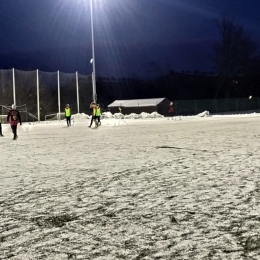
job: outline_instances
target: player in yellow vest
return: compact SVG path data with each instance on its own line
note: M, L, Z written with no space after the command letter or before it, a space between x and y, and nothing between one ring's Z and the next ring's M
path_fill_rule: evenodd
M96 118L98 122L98 126L102 125L101 124L100 118L101 114L101 109L99 105L100 104L97 104L96 109Z
M97 107L95 103L93 101L90 105L91 119L90 125L88 126L90 129L94 120L95 123L96 128L98 125L96 118L97 119L96 113L97 111Z
M72 115L71 109L69 104L67 104L65 108L65 117L66 119L68 128L70 125L71 127L71 113Z

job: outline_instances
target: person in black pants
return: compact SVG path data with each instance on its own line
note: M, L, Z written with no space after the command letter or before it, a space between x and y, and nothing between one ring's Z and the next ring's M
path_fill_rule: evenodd
M87 127L91 128L93 121L94 121L97 126L96 118L96 114L95 116L96 110L96 106L95 102L92 102L90 105L90 109L91 121L89 126Z
M65 116L68 128L70 125L71 127L71 113L72 115L71 109L69 104L67 104L65 108Z
M9 112L7 118L8 123L9 121L14 137L13 135L13 140L17 140L18 137L17 132L17 125L19 122L21 126L22 124L22 123L19 111L16 109L16 105L14 104L13 103L12 108Z
M2 125L1 127L2 121L0 117L0 136L3 136L2 131Z

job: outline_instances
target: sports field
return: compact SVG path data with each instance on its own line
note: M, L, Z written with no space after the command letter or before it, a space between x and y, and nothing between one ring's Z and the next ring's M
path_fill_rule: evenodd
M89 122L75 122L75 126L67 127L65 122L44 124L24 124L18 127L18 140L14 142L8 125L4 125L3 130L4 137L0 139L1 154L0 161L0 259L24 260L31 259L101 259L105 260L126 259L164 259L259 259L260 255L260 151L260 117L256 116L185 118L181 120L149 119L103 120L100 128L88 129Z

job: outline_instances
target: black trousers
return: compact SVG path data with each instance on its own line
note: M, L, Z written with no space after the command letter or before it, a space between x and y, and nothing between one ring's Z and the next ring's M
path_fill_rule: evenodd
M99 125L101 125L100 116L95 117L97 118L98 124Z
M0 137L2 134L2 127L0 122Z
M97 117L98 116L93 116L92 114L90 125L89 127L91 127L94 120L95 120L96 123Z
M66 116L67 126L71 126L71 117L69 117L71 116L67 117Z
M11 125L11 128L14 135L14 138L17 137L17 125Z

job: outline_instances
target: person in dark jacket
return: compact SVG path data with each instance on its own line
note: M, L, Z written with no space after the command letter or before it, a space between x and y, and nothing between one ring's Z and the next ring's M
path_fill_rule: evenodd
M14 104L13 103L12 108L9 112L7 118L7 122L9 122L14 136L13 135L13 140L17 140L18 136L17 135L17 126L19 122L21 126L22 124L22 123L19 111L16 109L16 105Z
M90 109L91 121L89 126L88 126L90 129L94 120L95 123L96 128L98 125L97 121L96 118L97 120L96 114L97 106L96 108L96 103L94 102L93 101L90 105Z
M2 122L1 117L0 119L0 136L3 136L2 131L2 124L1 126Z
M173 101L172 103L171 101L169 105L169 110L168 111L169 115L168 120L171 118L175 120L176 120L177 116L175 116L174 105ZM179 116L179 120L182 120L181 117L182 116Z
M173 102L170 102L169 107L169 111L168 109L169 116L168 121L171 117L173 121L174 115L174 106Z

